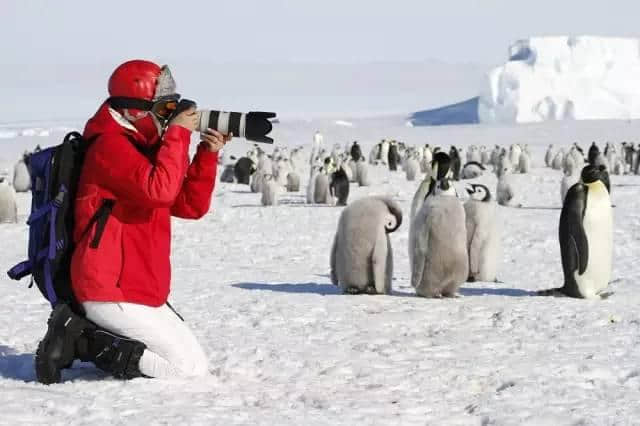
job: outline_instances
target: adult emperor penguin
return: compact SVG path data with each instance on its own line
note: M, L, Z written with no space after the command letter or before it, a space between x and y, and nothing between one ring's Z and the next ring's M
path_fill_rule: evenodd
M612 232L613 222L611 200L605 183L608 179L608 173L605 167L589 165L582 169L581 181L569 189L561 213L559 227L559 238L564 276L564 287L538 292L543 295L553 295L560 293L570 297L593 299L601 297L606 289L610 280L612 265Z

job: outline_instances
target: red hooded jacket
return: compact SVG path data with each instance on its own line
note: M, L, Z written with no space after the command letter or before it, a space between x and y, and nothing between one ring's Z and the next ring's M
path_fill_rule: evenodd
M190 165L188 151L191 131L180 126L168 126L153 155L145 155L138 149L147 146L146 139L105 103L87 123L84 133L85 139L95 138L87 151L79 183L75 207L74 241L76 245L72 258L71 275L74 294L80 303L89 301L137 303L157 307L166 303L170 288L171 268L170 264L171 216L193 219L201 218L209 209L216 176L218 154L200 146ZM105 200L113 200L113 206L96 246L96 234L100 225L90 222Z

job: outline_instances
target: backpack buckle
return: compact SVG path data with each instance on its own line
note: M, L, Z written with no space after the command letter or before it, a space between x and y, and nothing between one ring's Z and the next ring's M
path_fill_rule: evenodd
M53 203L56 207L60 207L62 204L64 200L66 192L64 189L61 189L56 196L56 197L53 202Z

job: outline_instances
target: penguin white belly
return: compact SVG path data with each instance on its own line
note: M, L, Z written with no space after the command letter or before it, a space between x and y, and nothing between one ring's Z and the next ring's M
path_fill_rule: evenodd
M597 298L599 292L606 289L611 278L612 258L612 210L609 196L604 185L598 183L596 188L592 185L589 191L587 206L583 220L583 227L588 241L589 251L587 267L584 273L580 276L577 270L574 274L577 286L584 298Z

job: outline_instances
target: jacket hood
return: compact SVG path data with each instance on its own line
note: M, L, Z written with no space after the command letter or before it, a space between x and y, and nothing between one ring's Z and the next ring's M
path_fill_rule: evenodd
M86 140L100 134L117 133L127 135L137 144L144 147L150 144L141 133L117 111L113 109L105 102L100 107L94 116L86 124L83 135Z

